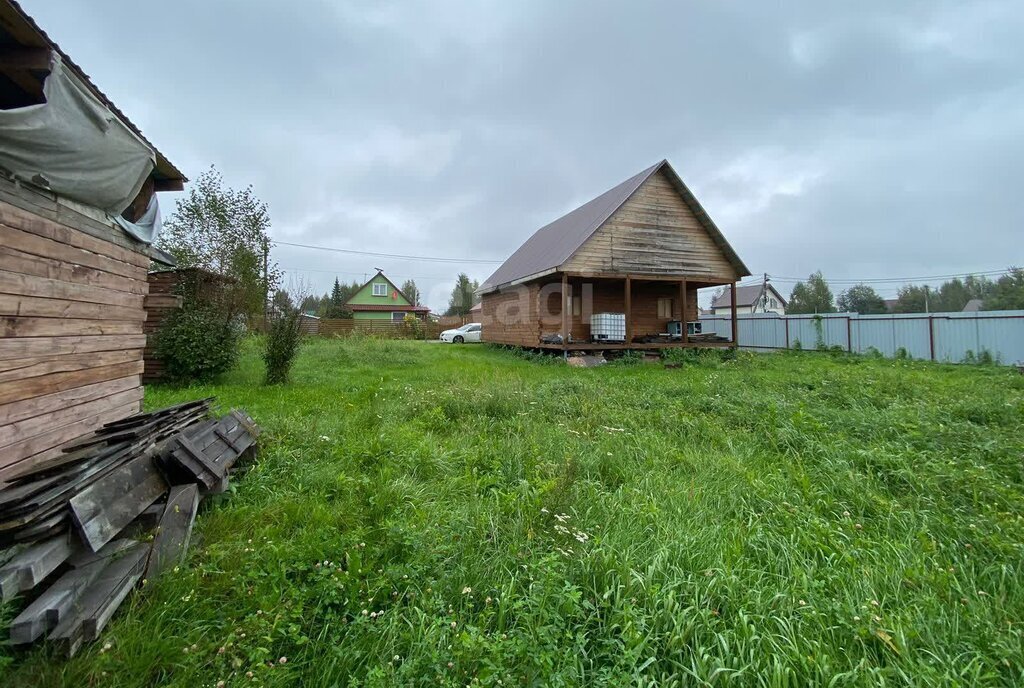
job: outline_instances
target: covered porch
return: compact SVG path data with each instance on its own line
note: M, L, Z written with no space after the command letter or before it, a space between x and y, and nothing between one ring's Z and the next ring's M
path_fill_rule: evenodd
M701 276L583 273L564 272L555 275L541 287L538 296L538 311L540 315L541 348L566 351L603 350L653 350L667 348L733 347L737 342L712 335L688 333L687 323L700 321L696 293L703 288L735 285L732 279ZM615 340L597 339L591 331L591 316L598 313L619 313L624 315L625 327L624 337ZM681 323L679 334L670 333L670 324L674 321ZM545 335L560 334L560 341L544 341ZM733 302L733 332L738 331L735 325L736 308ZM730 290L734 302L736 292L735 288Z

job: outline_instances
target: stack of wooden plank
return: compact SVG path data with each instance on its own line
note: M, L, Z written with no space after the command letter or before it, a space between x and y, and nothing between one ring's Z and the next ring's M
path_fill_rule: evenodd
M260 431L249 416L237 409L218 419L209 417L210 399L203 399L108 423L93 433L64 445L62 453L22 474L0 488L0 548L0 597L6 601L19 594L28 598L42 590L10 625L10 640L17 645L33 642L46 634L72 654L85 642L95 640L107 621L140 579L153 577L184 556L201 495L225 491L232 466L254 445Z

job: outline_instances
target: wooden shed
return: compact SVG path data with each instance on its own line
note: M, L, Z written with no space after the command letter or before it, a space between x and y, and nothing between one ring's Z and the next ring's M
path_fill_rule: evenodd
M60 445L108 422L141 410L147 272L156 250L137 237L144 217L155 209L155 191L183 189L184 177L103 94L13 0L0 0L0 319L0 482L60 451ZM75 101L84 104L91 115L78 122L74 113L62 108L62 118L30 119L53 103L58 88L73 89ZM36 159L31 136L48 137L48 126L61 128ZM76 127L84 136L63 136Z
M148 273L148 294L145 301L146 318L144 328L146 343L144 354L144 362L143 383L158 382L164 376L163 363L155 354L155 336L169 315L182 307L184 297L188 294L193 298L206 299L217 299L224 284L232 279L201 268L169 268L154 270Z
M732 284L751 273L669 163L663 160L535 232L480 288L484 341L555 350L633 349L699 346L734 346L736 343L688 331L687 324L698 320L697 289ZM608 335L608 322L621 323L621 333Z

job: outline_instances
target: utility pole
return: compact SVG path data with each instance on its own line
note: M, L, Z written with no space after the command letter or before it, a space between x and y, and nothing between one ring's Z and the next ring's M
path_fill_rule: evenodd
M929 306L929 286L925 285L924 289L925 299L925 314L930 313Z
M767 303L768 299L767 292L767 288L769 280L769 275L765 272L763 275L763 282L762 287L761 298L762 312L767 313Z
M263 260L263 272L265 293L264 304L264 328L269 328L269 322L270 289L269 280L269 242L264 245Z

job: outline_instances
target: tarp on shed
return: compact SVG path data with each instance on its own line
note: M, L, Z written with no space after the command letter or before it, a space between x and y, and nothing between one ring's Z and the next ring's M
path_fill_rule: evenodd
M46 103L0 111L0 166L18 178L117 216L132 202L155 166L155 152L105 106L69 71L65 69L58 54L52 53L50 71L43 88Z

